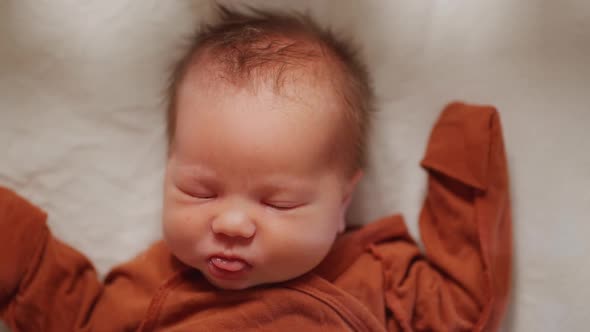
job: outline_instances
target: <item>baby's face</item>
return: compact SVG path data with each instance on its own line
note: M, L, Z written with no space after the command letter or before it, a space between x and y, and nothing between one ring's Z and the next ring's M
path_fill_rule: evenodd
M360 173L350 179L334 165L327 162L329 154L339 147L332 132L340 127L334 124L339 121L336 98L326 84L293 83L284 94L276 95L270 86L259 86L255 89L239 88L228 83L207 81L204 77L189 73L179 90L177 109L177 126L166 173L163 223L165 240L175 256L188 265L200 270L212 284L224 289L241 289L261 284L285 281L308 272L321 262L328 252L336 236L344 227L344 215Z

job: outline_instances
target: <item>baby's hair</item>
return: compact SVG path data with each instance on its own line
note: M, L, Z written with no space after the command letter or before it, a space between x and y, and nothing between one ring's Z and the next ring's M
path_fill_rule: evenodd
M298 13L288 13L250 8L240 11L217 5L219 22L211 24L204 24L190 40L190 46L180 60L175 66L170 78L167 99L167 131L169 146L173 141L176 124L176 106L178 89L190 67L203 57L221 66L222 72L218 76L234 83L260 79L273 82L275 90L279 90L295 69L310 68L320 62L334 75L333 84L337 93L342 99L342 104L345 109L345 123L340 132L345 144L350 144L351 148L346 148L346 159L352 171L366 166L367 140L373 106L373 94L368 73L365 66L349 43L336 37L330 30L321 28L309 15Z

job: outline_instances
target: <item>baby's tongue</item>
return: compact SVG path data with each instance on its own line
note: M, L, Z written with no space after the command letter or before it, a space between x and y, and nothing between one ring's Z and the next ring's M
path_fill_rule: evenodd
M233 259L227 259L219 257L214 257L210 260L215 266L221 269L233 272L241 270L245 268L246 267L246 263L241 260Z

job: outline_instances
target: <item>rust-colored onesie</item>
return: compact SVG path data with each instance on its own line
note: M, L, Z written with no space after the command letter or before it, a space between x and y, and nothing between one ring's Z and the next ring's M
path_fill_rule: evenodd
M350 230L338 238L328 256L316 269L294 280L237 291L216 289L205 280L198 270L187 267L173 257L163 242L157 243L133 260L113 269L101 283L90 262L83 256L51 235L45 223L46 213L9 190L0 187L0 317L15 331L301 331L306 332L323 331L490 331L496 329L505 311L510 287L511 263L511 224L507 169L499 117L493 107L454 103L447 106L433 129L422 166L428 171L428 188L420 220L420 229L426 253L422 253L410 237L400 215L387 217L356 230Z

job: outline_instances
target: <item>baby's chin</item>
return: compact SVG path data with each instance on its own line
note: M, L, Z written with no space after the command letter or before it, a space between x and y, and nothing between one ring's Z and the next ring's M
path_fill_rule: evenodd
M209 282L211 284L217 288L225 290L242 290L254 287L263 283L254 283L249 280L222 280L216 279L212 277L205 273L202 273Z

